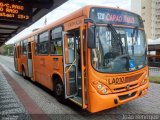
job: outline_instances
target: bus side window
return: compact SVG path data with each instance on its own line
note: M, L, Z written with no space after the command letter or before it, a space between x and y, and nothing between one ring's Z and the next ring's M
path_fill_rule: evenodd
M51 46L50 45L51 49L50 47L51 53L51 54L58 55L62 55L62 27L58 27L54 28L51 32L51 39L50 44Z
M35 44L35 55L39 54L38 53L38 36L36 35L34 36Z
M22 56L23 52L23 41L21 41L20 44L20 53Z
M21 57L20 56L20 49L19 51L20 47L19 45L16 50L17 54L17 58Z
M39 35L38 48L38 53L41 54L45 55L48 54L48 48L49 44L48 46L49 36L48 31L46 32L44 32Z
M18 52L18 58L20 58L21 50L21 43L19 41L19 44L18 48L16 52Z
M27 40L23 40L22 43L22 47L21 45L22 49L22 55L27 55Z

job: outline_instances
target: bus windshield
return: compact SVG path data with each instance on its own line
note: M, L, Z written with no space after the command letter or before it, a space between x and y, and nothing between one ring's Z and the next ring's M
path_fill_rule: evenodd
M96 29L96 48L91 50L91 57L92 65L96 70L101 72L116 73L120 73L132 71L140 69L146 66L147 62L146 55L147 51L147 47L146 42L145 35L144 31L137 28L116 27L111 26L113 30L110 29L110 27L102 26L101 26L97 26Z

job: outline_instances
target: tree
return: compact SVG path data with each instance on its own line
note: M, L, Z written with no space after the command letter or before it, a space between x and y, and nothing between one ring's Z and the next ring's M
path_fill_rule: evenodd
M0 50L0 53L4 55L13 55L14 47L14 45L12 44L8 44L10 45L3 45Z

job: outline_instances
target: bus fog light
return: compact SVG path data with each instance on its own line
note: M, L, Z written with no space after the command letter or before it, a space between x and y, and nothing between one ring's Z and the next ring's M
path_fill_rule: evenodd
M103 91L103 94L105 94L107 93L107 89L105 89L107 88L103 89L102 93Z
M102 87L102 85L100 84L98 84L98 89L101 89Z

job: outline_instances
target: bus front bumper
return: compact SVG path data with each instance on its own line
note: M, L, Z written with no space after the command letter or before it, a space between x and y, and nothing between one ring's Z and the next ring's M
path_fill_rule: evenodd
M99 93L95 92L90 92L91 96L90 97L90 105L88 106L88 110L93 113L96 112L111 108L115 107L130 101L145 95L147 94L149 83L149 81L147 81L147 83L134 89L124 92L112 94L104 95L100 95Z

